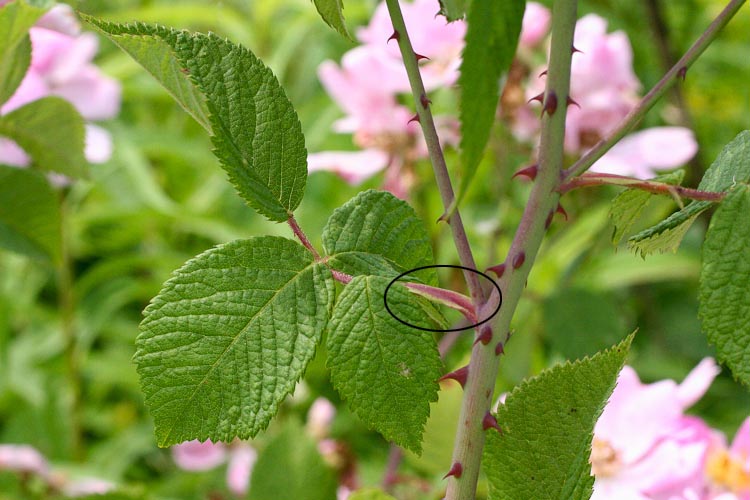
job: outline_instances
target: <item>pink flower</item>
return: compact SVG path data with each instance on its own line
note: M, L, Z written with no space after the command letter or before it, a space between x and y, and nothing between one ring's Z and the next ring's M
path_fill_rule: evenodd
M730 494L733 500L750 500L750 417L748 417L739 428L730 447L720 445L711 450L706 461L705 471L709 482L712 496L708 497L712 500L728 498Z
M0 470L5 470L28 473L33 473L43 477L49 476L49 464L43 455L33 447L26 445L16 445L8 444L6 445L0 445Z
M617 386L594 430L594 442L591 456L592 472L596 477L592 499L667 499L689 488L698 488L702 483L702 472L706 455L715 438L708 426L698 418L684 415L684 411L701 397L719 372L719 367L709 357L695 367L680 385L669 379L644 386L633 369L626 366L619 375Z
M522 23L522 27L519 42L519 48L531 48L539 44L546 36L550 26L551 16L549 9L536 2L527 2Z
M249 486L251 471L257 459L257 453L248 443L236 442L228 446L221 443L213 443L208 440L204 442L193 440L172 447L172 456L178 467L188 471L203 471L215 468L228 461L226 480L230 490L237 495L245 495Z
M429 90L449 86L456 82L460 65L460 57L464 42L465 24L461 20L448 24L443 16L436 16L438 6L434 0L416 0L410 3L401 2L402 11L412 45L416 52L430 59L420 66L425 88ZM396 89L402 92L409 92L410 88L397 43L387 41L394 31L385 2L381 2L375 11L369 25L359 30L357 36L364 44L385 53L388 59L395 68L396 74L400 76L400 87Z
M640 83L634 73L632 49L626 34L621 31L607 33L607 21L597 15L591 14L580 19L576 26L574 44L581 52L574 54L571 67L571 97L579 104L567 107L565 139L565 151L571 154L583 154L599 140L612 132L639 100ZM626 137L592 167L593 171L605 172L644 178L655 177L655 170L672 168L682 165L695 155L698 146L691 130L677 127L658 127L638 132ZM520 140L534 140L539 132L538 107L523 106L514 116L513 131ZM526 93L528 100L544 91L544 78L535 78L544 68L536 68Z
M82 33L71 8L61 3L46 13L30 31L32 46L32 58L30 67L17 90L0 108L0 114L6 114L26 104L46 96L59 96L71 102L85 120L101 120L113 118L119 112L121 93L120 84L111 78L104 76L92 61L98 49L98 40L93 33ZM101 163L110 158L112 146L109 134L103 129L87 124L86 157L90 162ZM27 166L31 159L9 139L0 139L0 162L17 166Z
M71 481L62 488L66 496L71 497L94 495L103 495L113 490L117 487L114 483L101 479L88 477Z

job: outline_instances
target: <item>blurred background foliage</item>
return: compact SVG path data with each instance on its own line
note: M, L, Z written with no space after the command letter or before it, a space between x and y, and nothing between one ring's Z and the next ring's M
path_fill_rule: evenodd
M77 474L91 474L163 498L229 498L221 469L200 473L179 472L167 451L157 448L131 359L142 310L171 272L187 259L220 242L262 234L291 235L285 225L267 223L237 198L212 154L208 137L147 73L110 43L102 41L98 65L124 84L123 108L118 118L106 124L116 141L112 161L92 169L92 180L68 187L64 220L71 280L48 264L0 251L0 443L31 443L56 464ZM664 378L681 379L702 357L712 355L697 318L697 283L705 222L694 225L676 255L654 255L643 260L623 247L612 248L608 205L617 190L600 188L574 192L563 199L569 220L558 216L540 255L519 308L498 381L498 394L555 362L589 355L639 328L630 362L646 381ZM325 59L337 60L352 45L322 23L309 0L196 0L181 2L162 0L82 0L71 4L83 12L114 21L138 20L218 33L251 49L274 70L299 113L309 151L352 148L350 137L330 133L331 123L342 114L317 82L316 67ZM746 57L750 14L746 7L688 73L685 83L647 116L646 125L660 125L665 118L693 126L700 145L699 156L687 169L692 185L725 144L750 124L750 58ZM581 13L595 12L610 20L610 30L625 29L634 47L636 72L647 90L694 40L723 5L718 0L684 0L680 2L582 0ZM523 208L529 185L509 177L529 161L530 149L516 143L500 125L462 210L480 266L502 262ZM328 383L323 351L306 372L305 383L265 434L253 443L259 450L290 421L301 421L315 396L329 397L339 408L331 434L345 443L364 485L380 484L388 455L388 444L352 416ZM428 425L423 457L407 456L394 492L401 499L442 497L442 474L449 462L461 391L446 383ZM355 187L328 173L312 174L297 218L315 243L330 212L361 190L380 185L379 177ZM748 413L750 397L725 371L693 410L730 435ZM442 212L429 165L421 163L411 200L433 235L437 264L457 264L447 226L433 223ZM376 3L371 0L347 0L345 12L350 29L365 24ZM473 336L464 333L447 356L446 368L453 369L466 363ZM24 498L16 477L0 472L0 498ZM675 209L672 200L655 202L640 223L644 227ZM450 89L439 92L435 104L442 113L454 110L455 98ZM442 275L443 285L460 287L460 275ZM448 151L449 166L457 163L456 151Z

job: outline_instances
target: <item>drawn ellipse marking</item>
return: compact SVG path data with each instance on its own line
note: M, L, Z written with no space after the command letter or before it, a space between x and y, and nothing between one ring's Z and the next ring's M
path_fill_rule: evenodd
M402 273L392 280L387 286L384 293L384 304L387 311L394 319L407 326L420 330L432 332L444 332L444 333L461 331L473 329L491 320L499 311L502 304L502 292L498 284L490 277L486 274L475 269L457 265L429 265L412 269ZM450 268L459 269L475 273L483 277L487 280L494 286L498 293L499 297L498 305L491 315L484 319L474 324L459 328L443 329L436 329L426 328L415 325L403 320L393 313L388 304L388 293L392 285L397 282L401 278L409 274L422 270L433 268Z

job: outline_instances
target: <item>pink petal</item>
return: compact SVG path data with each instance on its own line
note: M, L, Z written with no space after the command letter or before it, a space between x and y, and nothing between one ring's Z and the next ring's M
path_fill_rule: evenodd
M26 167L30 164L30 158L21 147L11 140L6 138L0 137L0 164L4 164L9 166Z
M103 163L109 160L111 156L113 148L111 135L104 129L98 126L91 124L86 124L85 149L85 158L91 163Z
M543 40L549 30L551 15L549 9L536 2L527 2L522 22L522 28L519 43L520 46L530 48L536 45Z
M19 86L11 97L0 108L0 114L6 114L27 104L38 99L50 95L50 89L42 77L35 71L35 70L30 69L24 77Z
M115 80L105 76L94 66L88 66L80 70L78 74L52 89L52 93L60 96L71 102L86 120L101 120L113 118L119 113L121 98L121 85Z
M747 464L748 471L750 472L750 417L748 417L741 425L734 437L730 450L732 454L738 457L743 457Z
M49 465L43 455L33 447L26 445L0 445L0 470L7 470L19 472L35 473L43 476L47 476L49 472Z
M683 405L683 408L688 408L697 402L706 392L714 380L721 370L713 358L704 358L685 378L682 383L678 386L678 398Z
M385 168L388 162L388 155L381 151L373 149L353 152L343 151L333 151L308 154L308 172L323 171L330 171L337 174L349 183L355 185L362 182Z
M176 464L182 469L192 471L200 471L212 469L222 464L226 459L226 451L225 446L221 443L214 444L209 440L202 442L193 440L172 447L172 457Z
M336 407L327 399L319 396L313 403L308 411L306 427L309 434L316 439L322 439L328 435L331 425L336 413Z
M69 483L63 488L65 495L71 497L93 495L102 495L114 490L117 486L112 482L96 478L82 478Z
M235 495L244 496L247 492L250 481L252 468L257 460L257 453L255 449L246 444L242 443L234 446L230 452L230 457L228 466L226 479L228 487Z
M36 26L56 31L72 36L76 36L80 34L80 25L76 16L72 8L66 4L57 4L46 13L37 21Z

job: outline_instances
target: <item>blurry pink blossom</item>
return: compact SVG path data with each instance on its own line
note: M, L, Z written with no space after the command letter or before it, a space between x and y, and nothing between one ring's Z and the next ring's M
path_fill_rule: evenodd
M436 0L416 0L412 2L401 2L402 11L414 51L430 59L421 65L421 72L425 87L428 91L434 89L452 85L456 82L461 61L460 57L464 42L465 23L460 20L449 24L443 16L436 15L438 8ZM409 92L410 88L397 43L387 41L394 31L385 2L381 2L376 9L368 26L360 29L357 34L359 40L371 48L385 53L396 74L400 77L398 91Z
M26 104L46 96L59 96L71 102L84 119L92 121L113 118L120 111L121 89L118 82L102 74L92 61L98 49L98 40L93 33L80 33L80 27L70 7L61 3L46 13L30 31L32 46L31 65L17 90L0 108L0 114L6 114ZM87 129L85 154L88 160L94 163L104 162L111 156L112 146L108 132L89 124ZM0 162L16 166L27 166L31 159L11 140L0 138Z
M193 471L200 471L209 470L219 466L226 461L226 446L222 443L213 443L209 440L202 442L196 440L192 440L176 445L171 448L173 459L178 466L184 470Z
M748 417L739 428L732 443L728 448L721 444L717 446L710 452L706 461L705 471L709 485L708 490L710 495L700 500L725 500L725 497L738 500L750 500L750 417Z
M19 445L7 444L5 445L0 445L0 470L7 470L11 471L36 474L43 477L49 476L49 464L43 455L34 448L28 445Z
M256 450L246 443L242 442L236 442L230 445L225 445L221 443L213 443L209 440L202 442L194 440L171 447L173 460L181 469L189 471L203 471L213 469L228 461L226 480L230 490L237 495L245 495L249 486L251 472L257 458Z
M314 401L309 410L307 416L306 429L309 435L315 439L320 440L326 438L329 434L331 425L336 413L336 408L329 400L323 397L319 397Z
M101 479L88 477L71 481L63 486L63 491L66 496L73 497L95 495L103 495L113 490L117 487L114 483Z
M634 73L632 48L626 34L621 31L607 33L607 21L594 14L590 14L577 21L573 45L581 51L573 55L571 70L571 84L570 95L578 103L567 108L565 139L565 151L571 154L583 154L600 139L610 134L639 100L640 83ZM694 156L698 147L693 134L690 130L678 127L658 127L632 134L624 139L592 167L592 171L597 171L650 179L656 175L655 170L672 168L682 165ZM538 107L523 106L514 116L513 132L521 140L533 140L538 136L540 122ZM526 92L528 100L544 91L544 78L535 78L545 68L536 68Z
M667 500L688 489L699 489L703 483L703 469L707 453L715 439L713 431L701 420L684 414L706 391L720 370L712 359L706 358L694 368L680 385L668 379L651 384L642 384L634 370L626 366L619 375L617 385L595 428L591 458L592 473L596 476L592 500L635 499Z
M522 23L522 27L519 42L519 47L524 48L531 48L539 44L546 36L550 26L551 16L549 9L536 2L527 2Z

